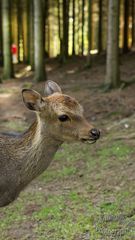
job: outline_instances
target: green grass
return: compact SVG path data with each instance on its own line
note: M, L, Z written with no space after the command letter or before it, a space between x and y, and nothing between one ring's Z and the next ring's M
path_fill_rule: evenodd
M0 210L0 240L7 240L18 239L17 231L22 231L19 236L20 240L28 239L45 240L49 239L54 240L96 240L100 239L109 240L113 239L130 240L135 239L135 215L133 210L135 209L135 196L134 187L129 179L128 171L132 170L133 166L129 164L134 164L133 158L134 150L131 146L123 142L113 143L109 142L105 144L99 143L96 147L93 145L74 144L70 145L64 144L57 153L53 162L46 172L41 175L34 183L31 183L28 189L22 192L18 200L8 207ZM32 228L26 228L31 222Z
M0 124L3 125L5 125L3 126L7 129L13 129L10 131L17 132L23 132L25 128L26 129L27 129L27 125L24 121L17 119L13 119L15 120L11 120L6 122L6 121Z
M11 88L5 88L1 86L0 90L0 94L7 94L18 93L17 89L15 87Z

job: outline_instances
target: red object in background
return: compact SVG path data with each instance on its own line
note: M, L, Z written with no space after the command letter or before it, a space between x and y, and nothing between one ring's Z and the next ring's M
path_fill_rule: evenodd
M16 44L12 44L11 49L12 54L17 54L17 48Z

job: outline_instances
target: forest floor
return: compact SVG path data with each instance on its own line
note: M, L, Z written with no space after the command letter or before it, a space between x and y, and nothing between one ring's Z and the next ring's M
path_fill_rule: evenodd
M33 240L107 240L115 239L126 240L131 240L135 239L135 84L129 85L125 89L123 83L120 89L105 93L102 88L105 76L105 60L103 56L94 58L92 68L88 69L84 67L84 59L80 59L74 58L61 67L55 60L48 61L46 66L47 70L48 79L55 81L62 87L63 92L76 97L83 106L85 110L85 114L88 120L101 130L101 138L95 145L88 145L80 143L72 144L63 144L57 153L54 160L46 172L35 180L23 191L15 202L7 207L0 209L0 240L24 240L28 239ZM34 74L25 66L15 66L17 79L0 84L0 132L21 132L28 128L28 127L35 117L33 113L27 110L22 103L21 88L32 88L39 91L43 94L44 82L34 84L32 80ZM132 53L122 56L120 68L121 72L121 79L128 82L135 79L135 55Z

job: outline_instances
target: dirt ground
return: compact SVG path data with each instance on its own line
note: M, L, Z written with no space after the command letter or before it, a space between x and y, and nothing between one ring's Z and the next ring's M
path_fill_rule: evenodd
M118 175L121 170L120 177L130 176L130 182L128 182L125 188L128 189L129 185L133 191L134 183L130 186L131 182L134 182L135 153L134 149L135 143L135 133L134 129L135 125L135 84L129 84L126 88L122 83L121 88L107 92L103 92L103 85L105 77L105 56L97 56L93 58L93 65L91 69L85 68L84 63L85 59L81 58L80 59L76 58L68 61L66 65L60 66L55 59L47 61L46 66L48 79L55 81L62 87L63 92L75 97L83 105L87 119L101 130L101 139L99 145L95 147L100 149L100 153L106 156L102 149L108 144L113 144L117 145L117 141L122 141L130 147L125 154L131 153L130 158L131 159L127 160L128 168L125 169L121 164L111 165L109 167L103 174L99 181L96 182L94 173L91 173L91 178L95 184L94 189L91 193L91 200L93 203L98 205L102 197L102 192L106 189L112 189L115 185L115 191L119 191L119 187L124 189L125 181L122 186L118 186L117 179L112 177L115 171ZM0 85L0 132L22 132L28 127L35 117L35 114L27 110L22 102L21 91L24 88L32 88L43 94L44 85L43 81L37 84L33 82L33 74L27 67L22 65L23 66L15 66L16 72L16 79L8 81L6 81ZM32 220L20 224L21 228L20 233L15 226L8 230L2 239L12 240L14 239L43 239L60 240L64 239L69 240L71 239L76 240L90 239L89 233L86 231L84 236L78 234L73 236L69 239L56 237L54 238L50 237L52 233L48 232L48 237L41 238L34 233L29 236L29 229L33 229L36 228L38 223ZM121 80L128 82L135 79L135 54L129 52L129 54L121 57L120 69L121 75ZM65 191L68 191L68 186L79 188L80 193L83 193L87 195L84 186L84 182L81 183L83 174L81 170L78 170L79 179L78 183L73 177L66 178ZM45 191L45 197L48 194L62 195L60 188L63 183L62 177L59 182L49 181ZM40 210L40 203L33 204L31 199L31 201L25 209L25 215L31 216L32 212ZM38 181L31 184L30 190L27 191L35 193L36 189L43 188L44 183L38 184ZM82 159L76 161L76 168L81 169L85 168ZM102 239L121 239L130 240L135 238L108 238L104 236ZM55 163L52 167L52 170L59 168L59 164ZM6 213L0 210L0 218L1 220ZM95 148L91 153L93 157L97 158L98 155L95 155ZM108 156L113 160L114 156L113 154ZM121 159L123 153L119 152L119 156ZM102 238L92 237L93 240ZM104 177L104 173L106 173L106 178ZM113 199L113 195L109 198ZM71 155L73 153L71 148ZM98 173L99 170L95 168ZM105 186L103 185L106 180ZM23 238L23 234L26 236ZM132 151L129 150L131 147Z

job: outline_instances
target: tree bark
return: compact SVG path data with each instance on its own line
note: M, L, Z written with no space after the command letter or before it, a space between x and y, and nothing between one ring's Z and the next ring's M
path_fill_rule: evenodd
M88 0L88 33L87 37L88 41L88 47L87 62L87 66L90 67L91 67L91 52L90 54L91 48L91 40L92 26L92 12L91 8L92 4L92 0Z
M82 54L83 57L84 47L84 12L85 2L86 1L82 0L82 41L81 39L82 46L81 48Z
M68 57L68 41L69 37L68 39L69 35L68 33L69 27L69 7L70 1L66 0L63 0L63 37L62 42L63 46L62 55L62 62L65 62L67 57Z
M49 8L49 0L44 0L44 7L43 22L43 31L44 31L43 35L44 39L43 39L45 51L44 49L44 54L45 58L47 55L49 58L49 52L45 49L47 49L46 42L46 27L48 23L48 16L49 12L48 14Z
M135 51L135 0L132 0L132 50Z
M62 52L61 39L61 21L60 8L60 2L61 1L57 0L57 7L58 13L57 11L58 17L58 29L59 43L60 55L61 57Z
M106 71L106 75L105 84L107 88L114 88L118 87L120 83L119 64L119 1L117 0L109 0L109 10L108 17L109 15L108 22L108 33L107 52L107 58Z
M13 66L12 62L11 47L11 28L10 11L10 0L3 0L2 3L2 21L3 39L3 58L4 62L3 71L3 79L9 79L13 77Z
M4 64L3 63L3 42L2 29L2 13L1 8L2 4L1 6L1 0L0 1L0 37L1 35L0 42L0 65Z
M22 52L23 46L23 42L22 38L23 40L23 36L22 21L22 2L21 0L17 0L18 10L18 18L17 16L18 20L18 61L21 62L23 61L24 55L23 50Z
M72 38L72 55L75 55L75 0L73 0L73 5L72 12L73 22L72 29L73 27Z
M100 54L102 50L102 0L99 0L99 21L98 36L98 53Z
M123 52L126 53L127 53L129 49L128 48L128 34L129 20L129 0L124 0L124 34L123 32L124 36L123 38L124 38L123 48Z
M28 39L28 43L29 59L29 63L31 66L31 70L34 70L34 17L33 10L34 12L33 0L29 0L28 3L28 14L29 12L28 17L28 35L29 33L28 37L29 41Z
M43 33L44 33L43 28L43 1L41 0L34 0L34 55L35 73L35 81L37 82L46 80L45 64L44 57L44 41L43 43L44 38Z
M25 0L21 0L22 2L22 9L21 7L22 15L22 30L23 46L23 54L24 52L23 61L24 63L28 63L28 45L27 47L28 41L28 23L27 25L28 21L28 2Z

